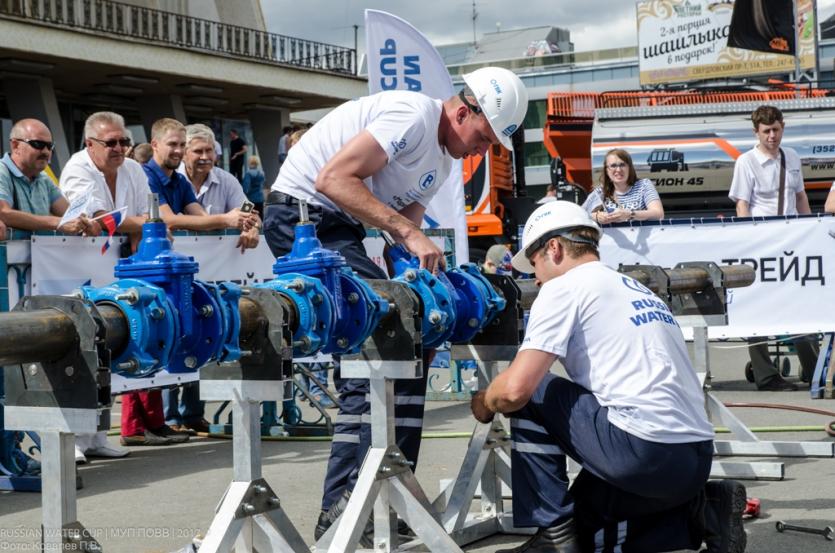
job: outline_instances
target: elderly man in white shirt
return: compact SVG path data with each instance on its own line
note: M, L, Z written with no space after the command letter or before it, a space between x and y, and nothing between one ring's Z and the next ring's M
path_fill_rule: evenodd
M214 165L215 159L214 145L216 144L213 131L207 126L202 124L195 124L186 126L186 148L182 163L178 170L191 184L198 202L210 214L224 214L241 207L248 201L240 183L232 174ZM253 226L241 232L240 243L241 251L258 246L261 222L257 219Z
M122 116L111 112L98 112L89 117L85 125L85 148L73 155L61 173L59 187L70 202L81 194L91 193L95 201L94 212L108 212L127 206L127 211L118 229L119 233L132 234L132 239L138 238L149 211L148 198L151 193L146 176L140 164L125 156L131 144Z
M132 241L138 241L143 223L147 220L149 188L146 175L139 164L125 156L131 145L131 140L125 126L123 117L113 112L96 112L87 119L84 129L85 148L73 155L61 173L59 187L70 202L83 194L91 194L93 214L107 212L126 207L126 213L117 230L121 233L130 234ZM111 445L107 442L106 433L100 432L95 434L83 434L76 437L76 462L86 462L86 456L103 457L121 457L128 454L129 450Z

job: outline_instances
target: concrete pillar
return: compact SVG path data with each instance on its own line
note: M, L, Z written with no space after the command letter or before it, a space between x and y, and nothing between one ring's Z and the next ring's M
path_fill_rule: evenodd
M175 119L181 122L185 125L187 121L185 110L183 106L182 97L178 95L142 95L137 100L141 121L149 141L152 137L151 130L153 123L159 119L168 117Z
M3 85L10 116L14 122L27 118L34 118L43 122L50 130L56 145L52 158L51 167L57 176L69 159L71 153L68 147L67 138L56 98L52 80L44 77L8 76L3 79ZM8 134L2 137L3 142L8 141Z
M270 187L277 177L279 168L278 155L278 143L281 136L281 129L290 124L290 115L289 110L281 108L253 109L248 112L254 138L265 176L265 186Z

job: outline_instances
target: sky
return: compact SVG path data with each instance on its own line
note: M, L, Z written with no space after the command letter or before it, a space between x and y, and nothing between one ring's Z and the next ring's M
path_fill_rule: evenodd
M473 0L260 0L268 30L275 33L348 47L354 47L354 25L359 25L359 54L364 52L363 12L367 8L383 10L401 17L417 28L435 44L473 41ZM502 30L546 25L569 28L576 52L637 45L634 0L496 0L475 0L476 17L476 37L488 32L495 32L498 24ZM835 13L835 0L818 0L819 21Z

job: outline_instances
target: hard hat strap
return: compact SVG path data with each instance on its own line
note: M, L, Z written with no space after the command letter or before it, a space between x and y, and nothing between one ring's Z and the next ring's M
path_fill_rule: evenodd
M590 245L596 248L598 247L598 242L592 239L573 234L572 231L554 231L541 236L525 250L525 256L530 260L534 253L545 246L552 238L562 237L570 241Z
M464 89L461 89L458 94L463 103L474 113L478 115L482 113L482 109L477 105L473 104L467 99Z

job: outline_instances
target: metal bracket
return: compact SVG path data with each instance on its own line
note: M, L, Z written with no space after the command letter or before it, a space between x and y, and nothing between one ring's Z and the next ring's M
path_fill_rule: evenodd
M263 316L259 319L255 333L241 343L241 357L238 363L211 363L202 368L200 372L201 381L217 380L254 381L268 381L291 380L293 372L292 363L291 332L287 324L286 304L279 294L269 289L255 288L245 288L243 292L246 297L259 305Z
M56 407L64 409L99 409L110 405L109 353L104 346L102 319L94 305L78 298L66 296L27 296L20 300L12 311L32 311L48 309L58 311L71 320L76 332L76 346L61 358L48 361L34 362L5 367L6 407Z
M272 510L280 507L280 501L278 497L263 478L249 482L249 488L245 492L235 512L235 518L243 518L265 513Z

